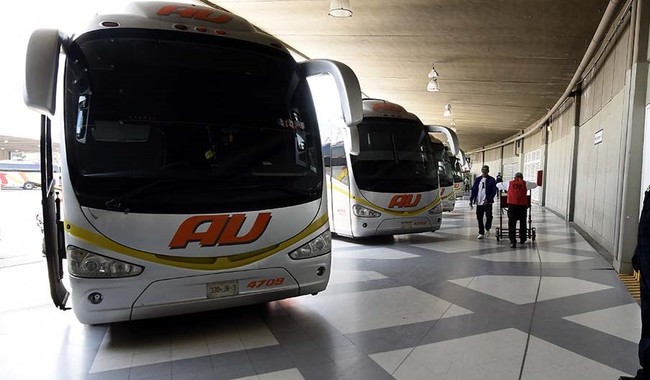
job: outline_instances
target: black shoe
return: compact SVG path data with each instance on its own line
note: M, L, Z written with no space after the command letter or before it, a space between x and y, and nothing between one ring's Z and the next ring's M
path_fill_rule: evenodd
M510 246L512 248L516 248L516 243L511 243Z
M634 380L637 378L633 377L625 376L620 376L618 380Z
M518 241L521 243L519 244L525 244L526 240L525 239L523 240Z

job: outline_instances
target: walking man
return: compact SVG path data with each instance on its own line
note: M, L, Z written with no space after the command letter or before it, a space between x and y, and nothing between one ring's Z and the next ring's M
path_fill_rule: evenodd
M516 233L517 221L519 221L519 240L520 244L525 244L527 236L527 223L526 219L528 206L528 190L535 188L537 184L533 182L525 181L521 172L517 172L512 180L495 184L498 189L507 191L508 223L508 232L511 248L516 248Z
M478 222L478 226L479 232L478 239L482 239L485 237L489 236L493 218L492 211L492 207L497 190L495 178L489 175L489 167L486 165L481 168L482 175L476 178L472 187L470 199L470 208L476 203L476 214Z

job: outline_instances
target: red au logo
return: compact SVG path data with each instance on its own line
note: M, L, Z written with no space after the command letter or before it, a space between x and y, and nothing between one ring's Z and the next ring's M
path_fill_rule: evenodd
M207 215L193 216L182 222L169 244L169 248L174 249L185 248L191 242L199 242L200 247L209 247L219 245L226 245L245 244L253 242L259 238L264 232L268 226L271 219L271 212L259 213L252 227L246 234L239 236L240 231L246 219L246 214L220 215ZM202 226L206 227L203 232L196 232Z
M373 104L373 110L377 111L381 110L389 112L395 112L399 113L404 112L404 108L396 104L392 103L377 103Z
M388 208L392 208L396 207L400 208L409 207L413 207L417 205L421 199L421 194L416 195L415 199L413 199L413 194L400 194L393 196L389 204Z
M157 15L162 16L168 16L172 14L177 14L184 18L193 18L197 20L216 23L225 23L232 20L232 16L225 13L215 12L208 9L204 9L187 6L181 6L167 5L158 10Z

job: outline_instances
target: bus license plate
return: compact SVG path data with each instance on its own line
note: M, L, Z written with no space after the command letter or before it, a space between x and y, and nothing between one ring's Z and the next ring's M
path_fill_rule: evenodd
M215 282L207 284L207 298L217 298L231 296L238 294L238 281L225 281L223 282Z

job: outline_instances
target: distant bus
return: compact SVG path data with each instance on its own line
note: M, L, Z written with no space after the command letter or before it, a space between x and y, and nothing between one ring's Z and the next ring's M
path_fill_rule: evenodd
M30 190L40 186L41 184L40 163L36 162L11 160L0 160L0 186L3 188L21 188L26 190ZM54 173L60 173L60 167L54 165Z
M429 135L435 155L438 160L438 174L440 186L439 190L443 212L453 211L455 207L455 198L453 171L453 168L448 158L449 154L449 148L431 134Z
M448 153L448 159L452 167L453 187L455 196L458 198L463 196L464 180L463 181L462 170L460 160L456 155L452 156L450 151Z
M458 139L456 133L449 128L441 125L428 125L429 136L436 156L438 160L438 173L440 185L440 196L442 203L443 212L449 212L454 210L456 197L456 175L452 158L458 153L459 147ZM442 134L446 140L446 145L440 140L433 135L435 134Z

